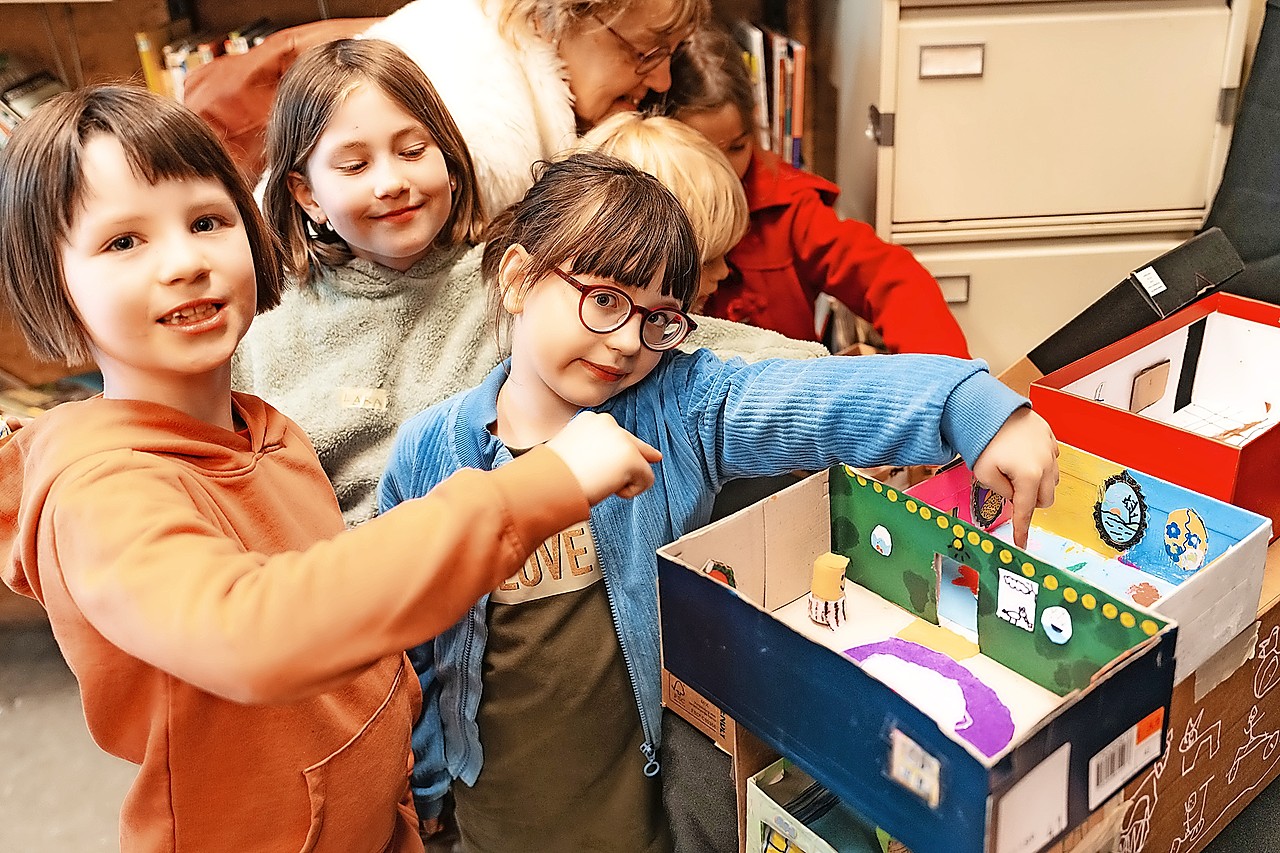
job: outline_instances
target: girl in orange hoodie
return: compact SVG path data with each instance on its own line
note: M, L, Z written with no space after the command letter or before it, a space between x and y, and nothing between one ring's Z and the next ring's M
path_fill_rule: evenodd
M410 732L422 694L403 652L456 622L474 601L513 574L546 538L588 516L588 506L614 493L630 498L652 484L658 454L603 415L584 415L562 434L497 472L461 471L438 489L348 533L313 447L296 425L256 397L230 391L230 357L255 314L279 301L280 262L246 185L210 131L185 108L137 88L106 86L61 95L24 122L0 156L0 296L35 353L50 358L94 357L105 379L103 396L61 406L0 442L0 574L8 586L41 602L79 683L90 732L102 748L140 766L121 815L121 851L311 851L337 853L422 850L409 792Z

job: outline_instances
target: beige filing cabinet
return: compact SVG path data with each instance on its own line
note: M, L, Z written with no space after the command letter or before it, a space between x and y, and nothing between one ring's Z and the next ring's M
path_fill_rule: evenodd
M937 278L975 353L998 371L1015 361L1137 267L1190 236L1202 224L1226 160L1252 0L1113 0L1014 3L1000 0L833 0L822 9L835 25L831 80L838 91L840 213L872 223L881 237L909 247Z

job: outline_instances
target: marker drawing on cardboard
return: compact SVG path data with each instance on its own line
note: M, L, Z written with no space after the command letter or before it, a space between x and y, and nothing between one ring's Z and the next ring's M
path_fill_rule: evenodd
M1256 654L1241 667L1240 678L1252 667L1250 679L1254 703L1232 724L1210 717L1205 706L1187 715L1180 736L1171 731L1170 738L1177 737L1177 750L1170 749L1131 791L1132 805L1122 824L1117 853L1161 853L1174 850L1185 851L1197 846L1237 813L1240 804L1257 788L1269 782L1280 759L1280 731L1260 725L1265 712L1260 708L1280 681L1280 626L1275 626L1257 642ZM1200 701L1212 703L1215 713L1234 713L1237 706L1213 701L1213 691ZM1161 806L1161 799L1175 803Z
M1124 606L1150 607L1175 619L1179 625L1177 679L1185 677L1253 621L1261 588L1269 526L1268 520L1247 511L1065 445L1060 445L1060 478L1053 507L1035 512L1027 551L1050 564L1064 567L1118 598L1116 605L1099 604L1105 615L1125 621ZM974 487L971 472L959 464L910 489L908 494L938 506L973 506L967 498ZM962 566L957 570L944 560L944 580L964 582L963 569L985 556L957 538L952 555ZM964 611L965 603L943 586L942 614L972 628L972 616ZM1014 591L1007 582L1000 589L999 613L1022 625ZM1009 535L1008 509L989 528L994 537ZM1049 627L1045 636L1063 638L1063 632Z

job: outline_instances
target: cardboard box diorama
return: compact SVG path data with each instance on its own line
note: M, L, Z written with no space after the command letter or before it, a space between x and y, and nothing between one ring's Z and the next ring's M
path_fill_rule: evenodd
M872 825L787 759L779 759L752 776L747 782L746 831L748 838L746 849L763 853L910 853L903 845ZM1129 808L1122 794L1118 793L1102 807L1094 811L1086 822L1046 849L1043 853L1101 853L1114 850L1121 835L1121 824Z
M1030 398L1060 440L1274 519L1280 514L1280 427L1280 372L1273 368L1280 356L1280 307L1224 293L1217 293L1039 380L1031 386Z
M1162 752L1174 671L1175 623L1102 589L1069 571L1014 548L971 523L837 466L659 549L659 591L664 667L916 853L1035 853L1077 825ZM835 629L810 619L809 594L813 562L829 550L850 559L843 583L847 618ZM941 588L941 568L958 554L978 580L972 635L947 616ZM729 566L736 589L702 571L713 560Z
M1212 292L1244 269L1243 261L1219 227L1212 227L1196 235L1135 271L1034 349L1024 358L1003 371L999 378L1015 390L1025 395L1032 382L1173 314L1198 298Z
M1060 443L1059 466L1060 478L1052 507L1034 512L1027 550L1049 564L1062 566L1131 606L1145 606L1178 623L1175 683L1181 681L1255 620L1262 586L1270 524L1266 518ZM1011 505L976 482L967 468L959 464L908 490L908 494L1004 539L1011 537ZM971 567L972 543L955 540L956 550L943 559L940 608L973 631L976 574ZM1117 618L1116 611L1104 609L1104 617Z
M883 853L888 845L887 837L787 759L783 757L750 778L747 787L746 849L755 853Z

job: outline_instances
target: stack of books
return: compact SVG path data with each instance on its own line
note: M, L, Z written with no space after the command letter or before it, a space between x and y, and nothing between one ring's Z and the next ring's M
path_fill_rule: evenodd
M38 69L8 53L0 53L0 147L4 146L18 124L43 102L69 89L64 83L46 70Z
M194 68L207 63L224 54L232 55L246 53L278 28L266 18L261 18L229 32L204 31L192 34L189 19L180 19L163 28L135 33L136 44L146 83L151 90L183 101L185 77Z
M759 144L767 150L773 151L797 168L803 168L802 144L805 124L804 108L806 88L807 52L805 45L774 29L739 20L733 25L733 35L743 49L744 59L751 73L756 92Z

